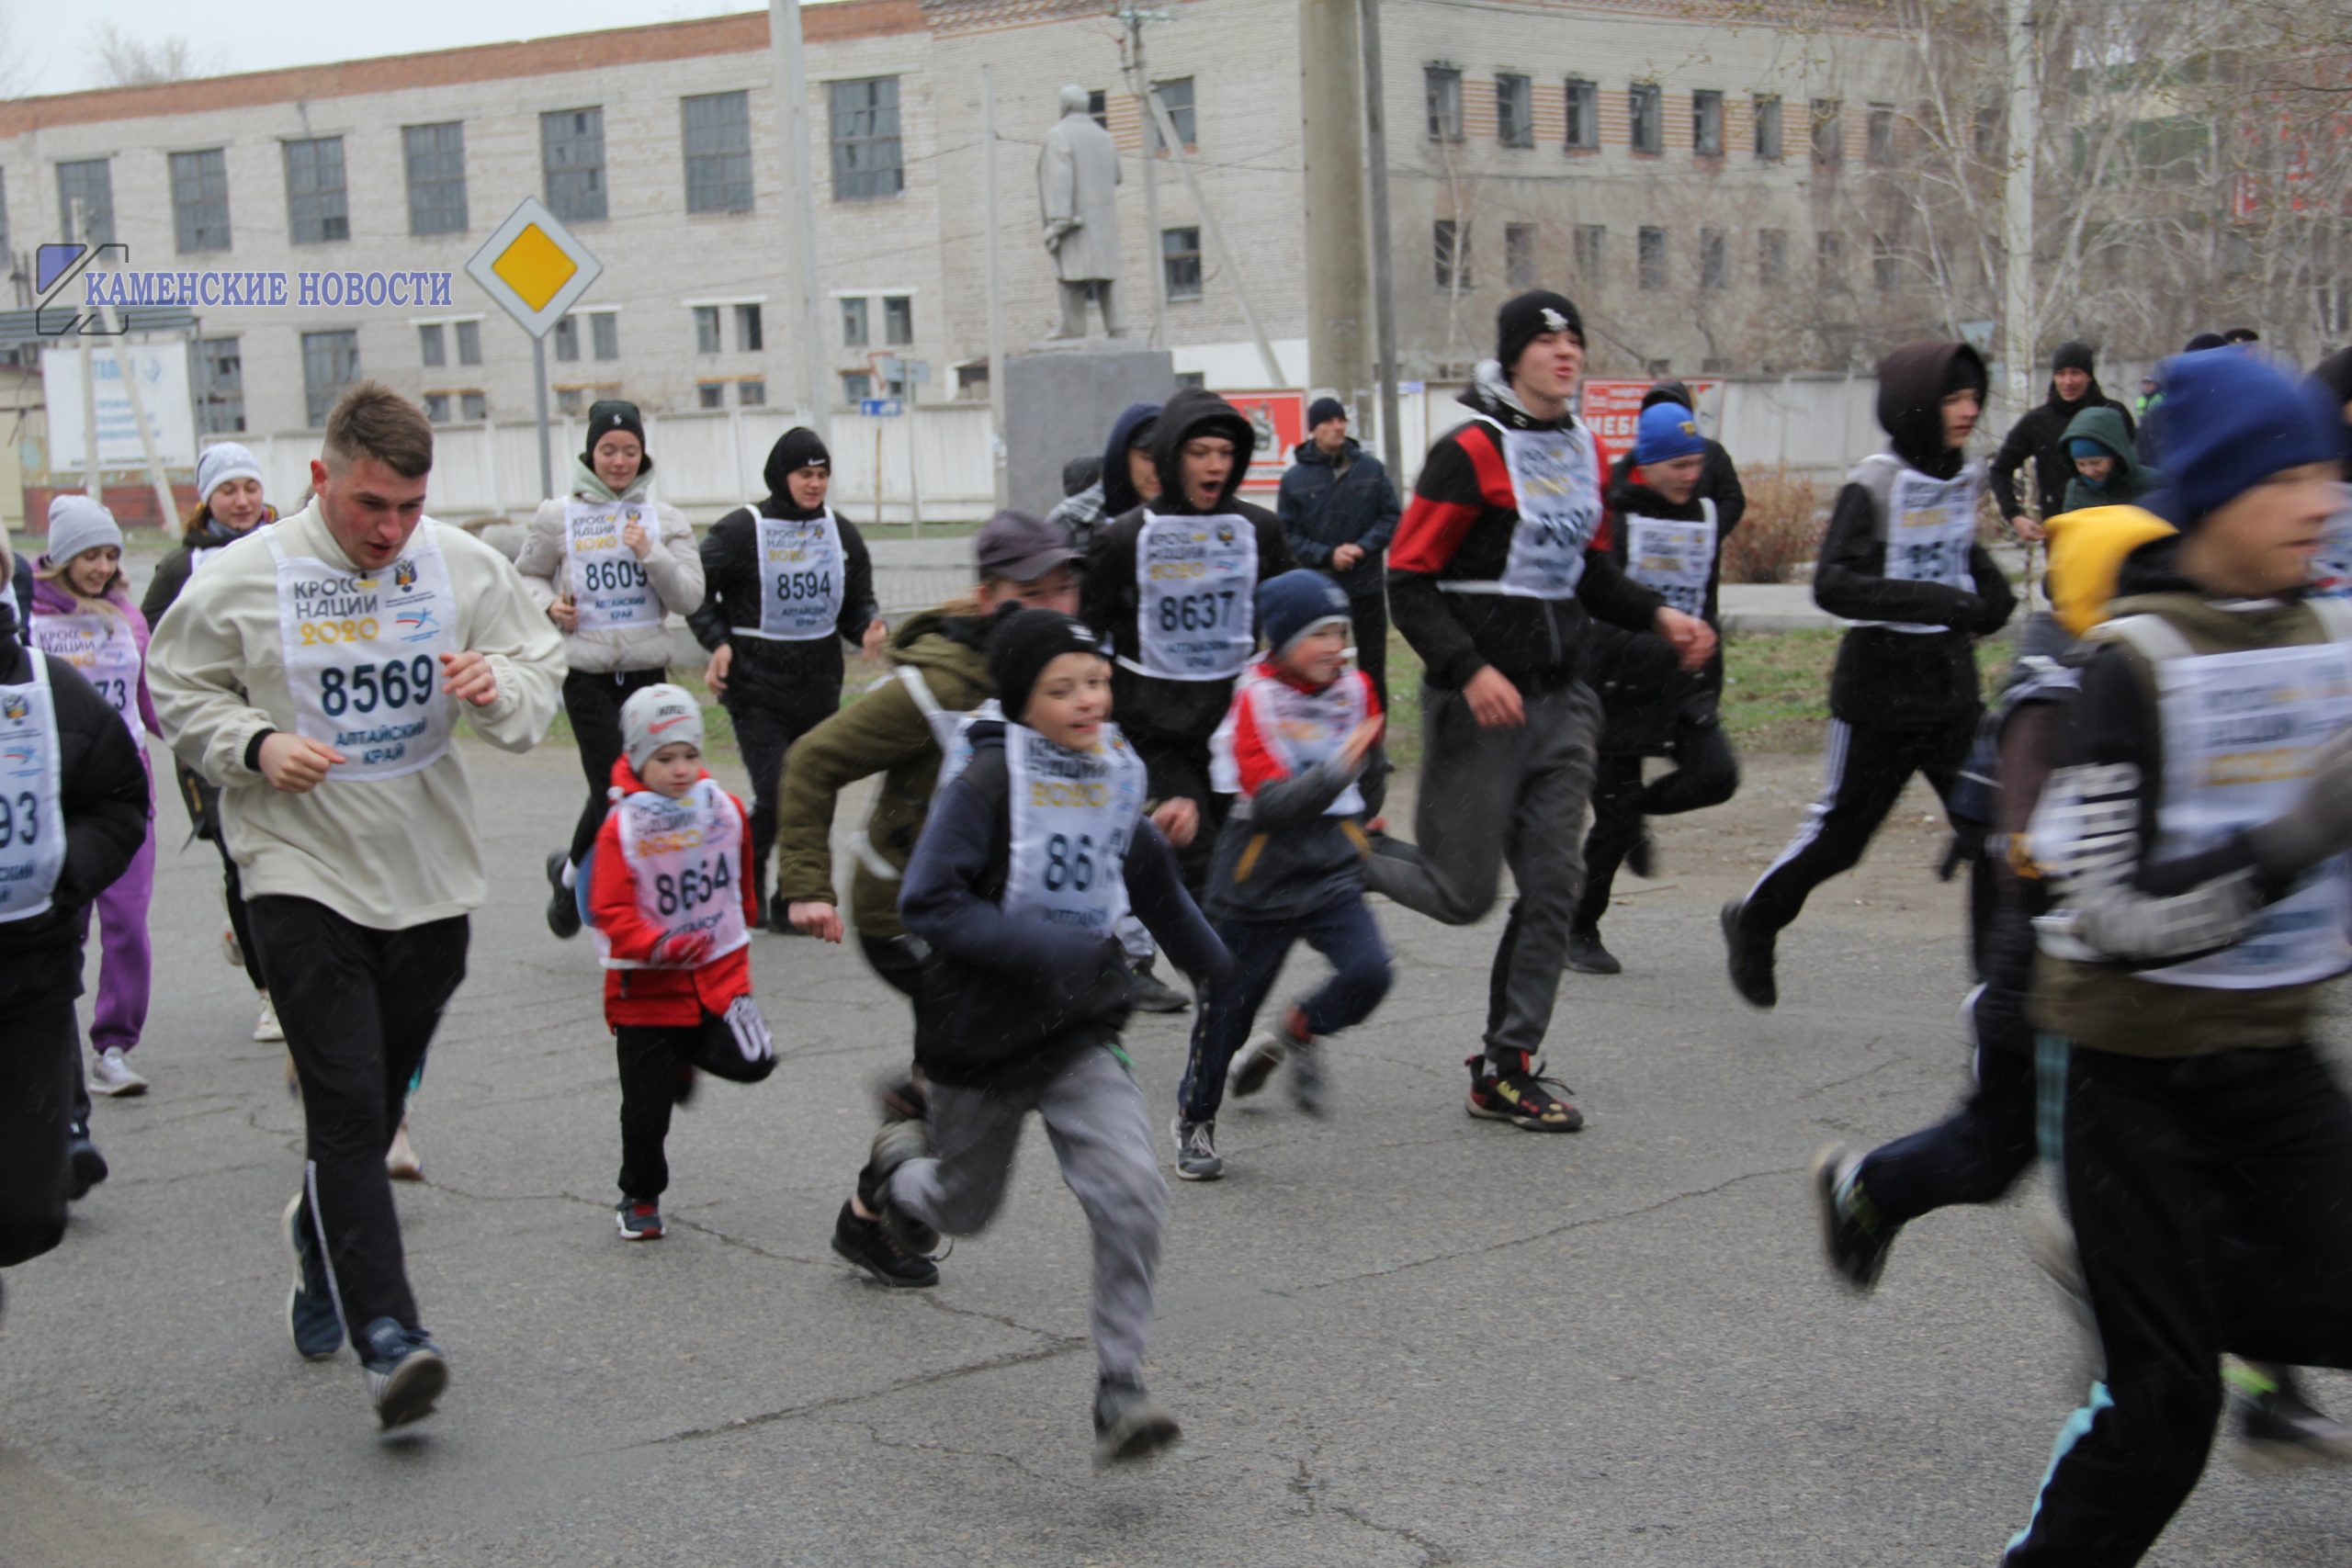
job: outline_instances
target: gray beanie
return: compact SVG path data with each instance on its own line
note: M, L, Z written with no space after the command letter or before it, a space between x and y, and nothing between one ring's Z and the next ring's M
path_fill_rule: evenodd
M247 447L233 442L224 442L207 447L200 455L197 468L197 486L199 501L207 502L219 487L232 479L250 478L258 482L265 482L260 465Z
M98 501L85 494L62 493L52 496L50 504L46 552L51 561L61 566L87 550L110 546L119 548L124 541L121 530L110 513Z
M626 701L621 715L625 755L632 772L640 772L655 752L670 743L684 741L701 749L705 737L701 708L692 694L676 685L664 682L640 689Z

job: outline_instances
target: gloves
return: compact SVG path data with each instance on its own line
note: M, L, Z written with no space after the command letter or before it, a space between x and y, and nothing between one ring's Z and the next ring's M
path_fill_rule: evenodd
M1983 598L1973 592L1962 592L1958 593L1948 622L1951 628L1979 636L1998 627L1986 626L1991 617L1990 608Z
M2314 756L2312 776L2301 797L2280 814L2245 831L2262 873L2276 880L2290 880L2322 862L2352 849L2352 728L2346 728L2320 746Z
M652 951L652 963L662 967L683 968L699 967L709 957L713 945L711 935L707 930L671 933L656 943Z

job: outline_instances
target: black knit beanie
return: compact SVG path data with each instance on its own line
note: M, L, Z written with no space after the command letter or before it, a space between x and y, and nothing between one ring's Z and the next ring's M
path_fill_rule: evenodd
M1534 338L1546 333L1565 331L1573 334L1580 344L1585 341L1580 311L1566 297L1546 290L1532 290L1507 301L1498 311L1497 356L1507 380L1521 355Z
M1040 674L1053 660L1066 653L1102 654L1101 638L1080 620L1060 612L1042 609L1023 609L1002 616L993 629L986 649L986 662L1002 711L1011 720L1021 723L1032 690Z
M2091 373L2095 373L2095 351L2091 345L2078 341L2070 341L2061 344L2053 353L2052 362L2052 372L2073 369Z

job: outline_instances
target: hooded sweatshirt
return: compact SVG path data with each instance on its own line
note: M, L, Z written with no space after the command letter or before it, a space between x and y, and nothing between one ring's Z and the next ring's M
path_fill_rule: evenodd
M119 575L105 597L121 622L121 629L133 638L140 656L140 671L134 694L138 726L147 733L161 735L146 678L146 653L150 639L150 627L144 616L131 604L123 579ZM87 605L61 582L36 576L33 586L34 616L79 615L85 613L106 614ZM44 570L50 563L45 556L39 564ZM141 760L146 761L143 741L141 746Z
M1656 592L1632 581L1600 542L1598 523L1572 599L1555 600L1487 592L1444 592L1447 581L1493 581L1505 572L1521 517L1497 423L1510 431L1586 430L1570 412L1550 422L1536 419L1519 403L1492 360L1458 400L1480 417L1455 428L1432 446L1390 550L1388 581L1392 617L1425 664L1425 680L1442 690L1458 690L1483 668L1492 666L1523 691L1544 692L1562 687L1577 675L1579 651L1590 616L1634 632L1649 630L1663 602ZM1607 452L1596 434L1590 436L1596 515L1608 472Z
M2084 408L2067 426L2060 446L2072 473L2065 486L2064 512L2093 507L2130 504L2163 487L2163 475L2142 462L2124 416L2109 406L2097 405ZM2103 485L2094 486L2075 468L2072 444L2077 440L2096 441L2117 463Z
M1257 584L1295 566L1275 514L1237 497L1249 467L1255 435L1248 421L1221 397L1197 388L1176 392L1161 412L1150 446L1163 491L1159 499L1119 514L1099 537L1083 585L1080 617L1110 638L1118 661L1113 670L1114 716L1125 733L1145 747L1157 739L1204 746L1226 716L1234 679L1182 680L1148 675L1132 667L1142 660L1137 621L1143 597L1136 542L1150 519L1200 515L1237 516L1255 531ZM1227 437L1234 445L1235 461L1221 494L1206 508L1193 506L1182 484L1181 454L1187 440L1211 434ZM1219 608L1225 628L1248 633L1255 628L1254 584Z
M820 515L829 508L801 508L790 497L787 475L805 465L809 449L822 451L809 432L794 430L779 439L765 463L763 477L770 492L763 502L729 512L711 528L700 545L707 596L687 620L705 649L734 648L724 702L730 707L745 704L791 716L810 726L837 709L845 670L842 642L859 643L877 612L869 551L858 529L836 509L831 512L841 537L844 581L836 637L794 641L733 635L737 628L761 626L763 584L758 551L758 516L800 521Z
M704 569L691 525L680 511L665 503L651 503L655 521L653 548L640 563L664 614L691 615L704 601ZM600 675L666 668L671 659L671 640L665 623L577 630L565 636L569 669L576 672ZM531 598L543 610L572 591L566 498L555 496L540 502L516 562ZM645 502L653 466L649 458L625 493L615 493L582 458L573 457L571 494L589 502Z
M1997 564L1981 544L1970 544L1966 570L1973 592L1940 581L1900 580L1887 576L1889 502L1893 487L1905 470L1937 480L1955 479L1966 466L1962 452L1943 445L1941 400L1951 380L1971 375L1981 388L1984 376L1981 356L1964 343L1921 343L1896 350L1881 362L1877 415L1890 437L1889 450L1857 466L1838 495L1816 564L1814 596L1820 608L1845 619L1883 624L1855 626L1843 637L1831 681L1830 705L1834 716L1866 728L1922 729L1972 722L1981 702L1972 639L1999 631L2015 608L2015 594ZM1924 633L1892 629L1894 624L1948 628Z
M2128 442L2135 427L2126 405L2107 396L2093 375L2082 399L2071 402L2060 398L2053 377L2045 402L2029 411L2007 433L1987 472L1989 487L2004 519L2019 515L2024 510L2014 483L2017 471L2029 459L2034 463L2039 515L2045 519L2065 509L2065 486L2075 471L2064 446L2065 432L2076 415L2088 408L2107 408L2120 417Z
M752 992L749 946L717 956L695 969L635 968L605 970L605 1011L608 1025L692 1028L705 1012L722 1015L736 998ZM594 922L615 958L647 964L667 931L644 918L621 841L622 812L609 812L599 831L591 864L590 904ZM624 758L616 761L610 775L614 800L646 789ZM737 880L746 927L757 927L758 878L746 874ZM751 829L743 802L728 795L742 825L740 865L752 864ZM706 769L696 781L711 777Z
M1159 415L1162 404L1141 402L1128 405L1115 420L1106 442L1097 479L1052 510L1046 520L1067 530L1071 545L1083 558L1092 550L1104 520L1119 517L1142 503L1129 474L1127 455L1137 429Z

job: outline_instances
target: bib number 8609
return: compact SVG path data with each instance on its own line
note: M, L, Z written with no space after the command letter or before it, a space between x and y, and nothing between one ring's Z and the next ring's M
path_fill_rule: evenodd
M1202 630L1216 627L1230 621L1236 592L1227 588L1162 598L1158 605L1159 628L1166 632Z
M592 560L580 563L583 583L589 592L618 592L647 586L650 581L643 566L636 561L608 560Z
M657 910L665 917L689 911L718 897L732 885L727 861L722 858L701 868L690 867L675 874L659 874L654 880Z
M360 664L350 668L328 667L320 672L320 704L322 712L330 718L340 718L347 713L368 715L383 708L397 709L429 700L435 689L435 667L432 656L421 654L408 660L395 660L378 665Z

